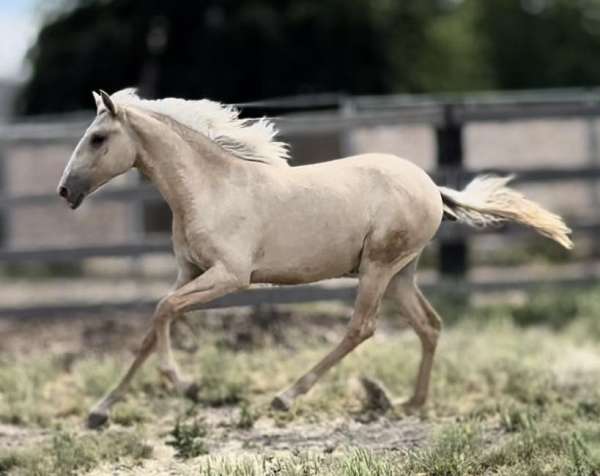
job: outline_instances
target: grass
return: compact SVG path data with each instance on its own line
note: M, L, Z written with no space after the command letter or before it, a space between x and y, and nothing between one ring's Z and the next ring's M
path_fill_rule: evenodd
M285 345L247 346L242 351L220 344L222 335L207 336L196 353L179 352L177 357L184 371L201 382L200 404L195 406L174 396L172 391L160 380L152 362L143 369L127 398L115 406L110 429L100 433L81 430L81 421L87 409L122 372L123 356L81 355L67 367L60 355L0 355L0 422L23 430L22 445L0 448L0 473L26 476L48 474L110 474L117 466L123 474L146 474L255 475L453 475L591 475L600 473L600 388L596 379L600 371L600 291L541 292L520 303L471 306L439 300L436 307L448 318L432 378L431 401L418 416L418 425L426 426L431 434L426 442L396 446L355 439L329 449L324 440L322 449L272 452L261 436L265 429L283 427L300 432L306 427L369 420L357 379L362 374L381 380L395 396L409 396L419 361L419 344L412 332L382 334L359 348L331 373L288 414L276 414L267 409L270 398L308 368L332 346L318 331L288 329ZM398 408L384 417L390 426L416 424ZM235 450L223 451L232 440L240 442Z
M0 474L11 474L27 476L37 476L54 475L75 476L87 472L102 462L136 464L152 455L152 447L145 442L143 436L139 434L112 430L102 435L80 435L62 430L56 430L50 439L42 445L19 450L3 450L0 454Z

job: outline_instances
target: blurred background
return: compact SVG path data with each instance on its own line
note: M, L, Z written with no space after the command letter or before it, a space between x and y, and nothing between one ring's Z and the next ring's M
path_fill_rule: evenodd
M569 254L537 235L512 226L478 232L446 223L422 260L422 282L430 289L463 297L510 291L512 296L538 286L590 286L598 280L600 187L600 89L600 0L324 0L219 0L164 2L156 0L0 0L0 177L0 315L26 317L150 309L169 287L175 272L170 252L170 215L160 197L134 172L115 181L72 213L55 195L55 187L70 153L94 115L91 90L137 86L144 97L208 98L240 106L244 117L274 116L283 138L291 144L292 165L312 163L363 152L389 152L408 158L428 170L438 183L461 188L478 172L517 173L516 186L530 197L563 216L574 229L575 250ZM326 300L351 301L354 282L343 281L297 289L273 288L224 300L219 305Z

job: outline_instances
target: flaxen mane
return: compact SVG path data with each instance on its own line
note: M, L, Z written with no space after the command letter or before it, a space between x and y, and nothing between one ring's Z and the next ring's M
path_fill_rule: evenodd
M168 116L184 125L202 133L239 158L246 160L263 162L276 166L288 166L288 147L286 143L274 140L278 131L270 120L263 118L257 120L239 119L239 110L234 107L205 99L199 100L188 100L177 98L167 98L155 100L142 99L136 93L135 89L130 88L118 91L111 96L114 102L118 104L134 106Z

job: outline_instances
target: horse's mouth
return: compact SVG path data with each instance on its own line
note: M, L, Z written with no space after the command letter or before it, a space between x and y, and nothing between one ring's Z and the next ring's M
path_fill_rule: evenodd
M84 198L85 198L85 194L81 193L75 197L74 200L69 202L69 205L72 210L74 210L78 208L81 204Z
M71 199L67 199L67 203L68 203L71 210L73 210L77 209L85 197L85 193L81 193Z

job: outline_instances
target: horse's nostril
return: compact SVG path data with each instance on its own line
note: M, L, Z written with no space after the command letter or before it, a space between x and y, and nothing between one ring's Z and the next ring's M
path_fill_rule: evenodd
M59 195L64 198L68 198L69 192L68 194L68 190L65 186L61 186L59 189Z

